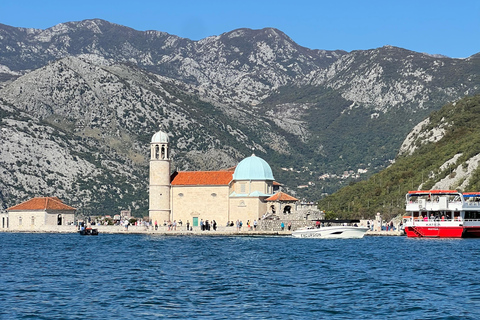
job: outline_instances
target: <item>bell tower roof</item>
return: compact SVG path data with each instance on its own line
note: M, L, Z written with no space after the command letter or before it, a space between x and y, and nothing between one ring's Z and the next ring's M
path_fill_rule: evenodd
M152 136L151 143L167 143L169 142L169 138L167 134L168 133L166 133L162 131L158 131Z

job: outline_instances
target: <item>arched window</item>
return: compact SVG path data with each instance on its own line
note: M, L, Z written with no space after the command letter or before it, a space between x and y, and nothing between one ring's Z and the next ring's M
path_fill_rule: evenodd
M283 213L286 214L290 214L291 212L291 206L288 205L284 207Z
M272 204L270 208L272 213L275 214L276 210L275 211L275 206L273 205Z
M154 158L155 159L159 159L159 146L157 145L155 145Z

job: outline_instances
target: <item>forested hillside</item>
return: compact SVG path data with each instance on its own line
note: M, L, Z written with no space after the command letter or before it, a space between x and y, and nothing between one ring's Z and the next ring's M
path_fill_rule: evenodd
M428 119L415 128L406 140L394 164L365 181L350 184L334 194L323 199L319 203L319 207L327 212L330 217L339 217L372 218L376 212L380 212L386 217L394 216L403 212L405 201L405 195L409 190L434 189L455 189L463 192L480 191L480 170L478 166L480 159L480 95L472 96L444 106L441 110L433 112Z

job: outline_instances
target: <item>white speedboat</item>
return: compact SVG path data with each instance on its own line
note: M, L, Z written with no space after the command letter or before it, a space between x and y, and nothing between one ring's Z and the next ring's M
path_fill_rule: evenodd
M298 229L292 232L292 237L303 238L318 238L331 239L362 238L369 229L370 228L364 227L360 227L350 224L360 222L357 220L319 220L321 225L314 226Z

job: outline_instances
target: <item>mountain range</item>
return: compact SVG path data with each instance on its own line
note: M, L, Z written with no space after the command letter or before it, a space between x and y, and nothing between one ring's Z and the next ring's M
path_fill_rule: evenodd
M114 213L121 209L131 209L137 215L147 215L148 154L150 138L160 125L171 137L175 170L215 170L232 166L253 152L271 164L276 179L292 194L308 200L318 200L322 194L332 193L355 179L364 179L388 166L394 161L407 134L433 111L438 110L445 104L480 92L480 54L460 59L429 55L389 46L369 50L347 51L312 50L298 45L280 30L269 28L259 30L241 29L195 41L156 31L139 31L97 19L59 24L46 30L17 28L0 24L0 140L0 205L6 208L34 195L57 196L87 213Z

